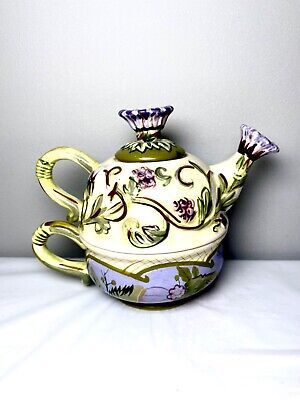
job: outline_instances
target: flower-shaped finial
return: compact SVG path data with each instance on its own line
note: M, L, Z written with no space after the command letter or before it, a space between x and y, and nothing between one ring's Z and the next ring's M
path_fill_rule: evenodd
M254 161L269 153L275 152L279 152L279 147L275 144L270 141L270 140L255 129L243 124L241 127L242 133L242 137L239 145L238 152L242 154L247 154L248 158Z
M138 140L142 139L146 140L150 138L159 136L160 132L163 128L170 114L173 112L174 108L171 106L166 106L164 107L160 107L144 109L127 110L123 110L119 111L119 115L128 122L131 128L136 132Z

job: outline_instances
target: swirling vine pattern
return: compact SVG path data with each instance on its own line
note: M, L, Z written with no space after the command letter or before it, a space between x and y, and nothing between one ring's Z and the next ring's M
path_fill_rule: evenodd
M174 205L174 213L158 201L150 197L140 195L141 190L147 190L151 193L151 188L156 186L156 177L165 186L169 184L172 178L164 167L159 167L154 170L144 167L140 170L136 169L132 171L134 173L129 178L128 184L123 184L122 189L119 188L118 182L112 182L112 178L122 172L122 168L118 166L108 169L103 170L105 179L105 184L110 190L105 198L105 207L103 202L104 198L103 193L95 199L88 216L87 214L88 202L93 193L95 182L96 174L92 173L89 179L87 190L85 195L81 220L82 225L87 225L94 224L96 232L100 234L108 234L112 223L124 220L123 228L126 232L127 238L132 245L139 248L151 247L155 246L165 240L168 236L171 224L178 229L187 230L197 230L205 226L213 219L215 211L211 195L212 188L211 181L211 171L206 172L198 165L189 160L189 164L181 166L177 169L174 176L182 186L191 187L195 184L192 180L187 181L183 179L182 174L183 170L196 170L205 177L208 187L204 186L200 194L196 200L186 198L173 201ZM136 219L127 216L129 207L134 204L141 205L152 208L162 217L160 225L143 225ZM180 205L184 204L190 205L193 209L197 204L196 210L186 210L190 215L185 217L185 212ZM217 221L217 225L223 222L223 219ZM178 215L175 214L176 210Z

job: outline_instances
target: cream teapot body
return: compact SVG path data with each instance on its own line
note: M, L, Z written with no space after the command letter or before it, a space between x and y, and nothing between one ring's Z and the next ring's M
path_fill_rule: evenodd
M237 199L250 167L255 159L272 151L278 151L277 146L253 129L242 125L242 138L237 152L228 160L214 166L207 166L199 159L167 139L161 138L160 133L169 114L174 110L171 106L144 110L121 110L120 115L127 120L137 133L137 140L124 146L112 157L101 164L78 150L64 147L52 150L38 160L36 174L43 189L55 201L68 209L68 221L53 221L42 224L33 235L33 248L36 255L48 267L81 277L86 284L92 281L110 295L126 301L144 304L166 303L184 299L201 291L217 278L223 263L221 244L229 228L226 212ZM65 159L72 160L90 172L88 183L82 200L77 199L56 185L52 178L52 171L56 161ZM47 239L54 234L66 235L86 251L86 259L82 261L70 261L53 254L46 246Z

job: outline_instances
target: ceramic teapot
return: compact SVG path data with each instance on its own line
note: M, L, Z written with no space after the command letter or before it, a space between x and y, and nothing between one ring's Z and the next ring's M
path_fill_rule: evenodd
M80 277L85 284L93 282L111 296L130 302L145 304L167 303L185 299L201 291L213 282L221 270L223 259L221 244L228 230L227 212L237 199L253 162L266 154L279 151L278 146L254 129L246 125L241 126L241 139L236 153L226 161L209 166L169 139L162 137L161 132L174 107L168 106L145 109L122 110L118 113L136 133L136 140L126 144L110 158L101 164L81 151L67 147L60 147L49 151L37 161L36 175L43 190L56 202L68 210L67 221L44 222L35 232L32 240L34 253L47 267ZM61 160L71 160L83 167L89 174L87 187L81 200L66 192L53 181L52 172L56 162ZM54 254L46 247L49 236L58 234L68 237L86 251L85 261L68 260Z

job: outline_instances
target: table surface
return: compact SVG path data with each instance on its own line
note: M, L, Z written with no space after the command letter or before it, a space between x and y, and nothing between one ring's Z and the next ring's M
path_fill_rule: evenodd
M180 398L187 395L199 398L219 398L227 394L228 398L254 398L291 399L300 399L300 261L226 261L220 277L212 288L191 301L177 307L158 311L153 311L131 307L106 295L96 286L86 287L78 280L44 268L37 260L30 258L1 258L0 263L0 386L3 399L49 399L66 394L71 399L91 396L101 398L106 395L110 398Z

